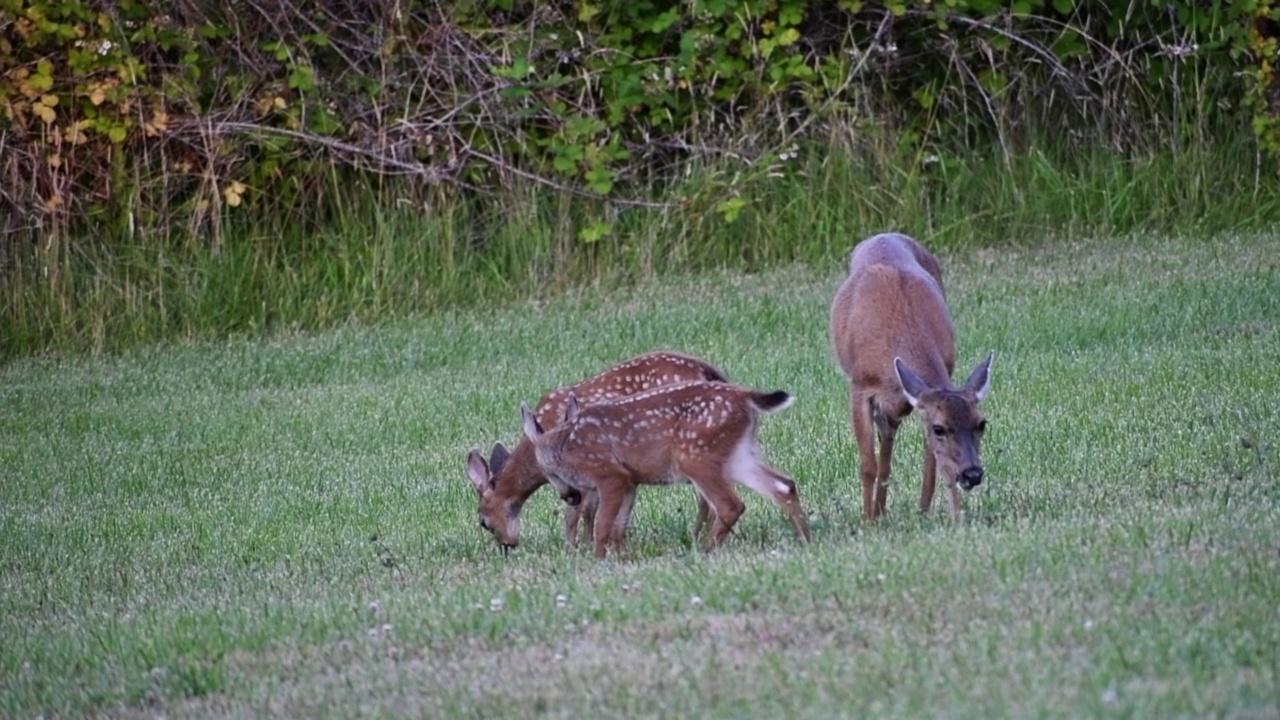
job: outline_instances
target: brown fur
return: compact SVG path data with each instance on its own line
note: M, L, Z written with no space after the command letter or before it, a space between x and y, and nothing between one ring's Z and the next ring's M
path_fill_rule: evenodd
M663 385L692 380L725 381L726 377L718 368L698 358L673 352L657 351L631 358L575 385L558 389L544 396L537 406L536 415L543 427L552 428L563 418L567 399L572 392L584 404L629 395ZM468 471L478 494L481 525L491 531L504 549L518 545L520 512L527 499L549 480L536 465L532 443L523 436L510 454L498 443L487 461L477 450L468 454ZM585 536L592 537L598 499L594 491L582 492L559 484L555 489L568 501L580 496L580 502L565 509L565 542L576 546L580 522ZM705 502L699 497L699 510L694 532L699 533L710 512Z
M937 261L919 242L899 234L881 234L863 241L852 252L849 274L835 295L830 312L830 333L833 350L850 384L852 422L860 458L864 518L871 521L885 512L895 434L903 418L918 408L926 431L923 484L920 505L923 512L931 505L938 470L942 471L953 515L960 514L961 501L957 484L967 489L981 481L980 441L985 422L977 406L989 390L991 356L977 366L962 388L953 388L950 382L956 360L954 331ZM874 450L876 431L880 439L879 458ZM914 392L903 390L908 384Z
M721 382L697 381L664 387L579 408L575 398L569 401L564 422L545 432L529 409L522 407L526 437L533 441L537 463L544 473L574 488L598 490L600 506L594 533L596 555L604 558L608 545L620 553L638 485L690 481L714 511L715 517L707 547L720 545L746 507L731 485L736 481L773 500L789 514L798 535L808 540L809 534L794 482L760 460L755 434L758 414L783 408L792 401L786 392L764 394Z

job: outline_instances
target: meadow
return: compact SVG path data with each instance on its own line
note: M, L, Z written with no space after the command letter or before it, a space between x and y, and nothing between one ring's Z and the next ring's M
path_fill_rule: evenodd
M144 345L99 358L18 358L0 368L0 715L150 717L867 717L1275 717L1280 715L1280 434L1280 233L1257 232L1195 237L1143 235L940 253L959 341L958 376L995 349L984 456L988 480L966 498L966 517L952 522L940 494L930 514L918 513L921 431L913 417L900 434L888 516L872 527L862 524L846 388L827 346L826 312L846 259L753 272L719 271L646 279L629 288L594 287L503 305L441 311L427 318L250 339ZM634 354L663 347L700 355L746 386L792 391L796 405L762 420L761 440L770 463L796 478L814 536L805 546L771 503L743 492L749 509L723 548L705 555L689 539L695 502L688 487L642 489L625 556L600 562L562 542L559 500L544 489L525 508L521 546L505 557L476 521L475 493L464 471L467 450L517 440L520 404Z

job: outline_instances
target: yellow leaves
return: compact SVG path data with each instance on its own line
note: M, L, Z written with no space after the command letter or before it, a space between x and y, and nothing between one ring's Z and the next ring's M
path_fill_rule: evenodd
M47 124L51 124L55 122L57 118L57 114L54 109L58 103L58 99L57 95L47 94L42 96L39 100L32 105L32 112L39 117Z
M287 103L283 97L276 95L265 95L258 98L254 101L254 109L257 115L261 117L266 115L274 110L283 110L287 108Z
M85 131L93 124L93 120L82 119L67 127L64 131L64 137L65 141L74 145L80 145L88 141L88 136Z
M226 203L232 207L238 207L242 202L243 195L247 193L248 188L245 184L239 181L234 181L223 189L223 193Z
M167 129L168 117L167 113L161 108L156 108L150 121L144 121L143 128L145 135L149 137L157 137Z

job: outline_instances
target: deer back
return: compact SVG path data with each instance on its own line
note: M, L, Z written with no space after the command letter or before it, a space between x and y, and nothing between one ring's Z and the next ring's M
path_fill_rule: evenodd
M878 389L887 394L901 394L894 369L894 358L899 357L933 386L949 384L955 361L954 331L944 292L940 268L935 258L917 241L900 234L881 234L861 242L852 253L849 274L835 295L830 312L830 332L833 349L843 371L855 386Z
M661 387L633 395L571 409L565 421L543 434L537 444L537 463L576 488L591 488L601 475L625 476L638 483L671 483L679 477L681 464L693 458L725 461L744 438L753 433L758 412L778 409L791 401L786 393L764 394L722 382L696 381Z

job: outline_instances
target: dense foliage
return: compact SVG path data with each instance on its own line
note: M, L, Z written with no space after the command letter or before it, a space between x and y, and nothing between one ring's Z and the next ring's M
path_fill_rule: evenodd
M219 243L223 213L246 202L268 211L304 204L315 180L331 170L410 174L425 184L485 190L521 174L597 194L616 192L616 185L693 154L782 152L823 123L850 124L868 133L889 128L907 145L954 149L999 145L1007 153L1038 130L1131 151L1144 143L1187 141L1208 128L1252 122L1268 151L1280 149L1275 77L1277 10L1271 2L1118 1L1080 5L1070 0L962 0L867 3L844 0L733 0L594 2L311 2L288 0L150 3L83 0L1 0L0 10L0 109L3 119L5 233L58 233L88 220L131 232L203 227Z
M477 291L452 279L484 275L503 287L541 278L585 257L587 276L603 256L649 269L657 258L699 257L695 243L728 243L709 257L794 257L735 248L734 229L784 177L865 189L860 222L825 221L841 230L928 218L927 232L956 225L935 211L946 203L977 218L1013 215L1050 232L1059 218L1027 215L1026 177L1127 220L1099 228L1110 233L1172 217L1129 200L1149 170L1184 152L1207 153L1193 162L1222 176L1185 179L1188 196L1165 198L1194 215L1212 187L1230 203L1268 195L1280 149L1280 87L1275 78L1279 10L1273 1L1075 0L900 0L878 3L843 0L481 0L439 1L189 0L0 0L0 270L11 280L0 298L0 330L15 347L40 347L61 333L107 338L112 316L152 317L143 339L190 327L193 312L223 313L204 325L230 330L405 311ZM268 309L271 291L295 279L299 308L322 287L347 295L303 318ZM1079 192L1065 179L1097 157L1123 166ZM675 238L676 248L626 240L645 221L651 237ZM408 236L435 242L409 247L386 238ZM1231 147L1231 162L1212 156L1219 145ZM972 193L976 181L1000 186ZM314 266L338 255L339 266ZM233 301L248 312L225 313Z

